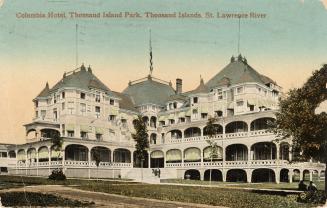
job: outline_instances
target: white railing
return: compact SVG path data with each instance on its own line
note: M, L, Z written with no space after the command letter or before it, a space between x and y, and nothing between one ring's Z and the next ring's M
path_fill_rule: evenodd
M268 135L272 135L273 133L272 132L268 132L268 130L259 130L255 131L250 131L250 136L257 136Z
M215 161L211 162L203 162L203 166L217 166L222 167L223 166L223 162L221 161Z
M39 161L38 166L43 167L44 166L48 166L49 164L49 162L47 161L45 162L40 162Z
M166 167L169 168L171 168L182 167L182 163L166 163Z
M195 142L203 140L201 136L196 136L198 137L192 137L184 138L183 141L186 142Z
M250 165L253 166L258 166L256 165L263 166L272 166L270 165L274 166L279 165L278 161L276 160L252 160L251 162L250 160Z
M238 132L234 133L229 133L225 134L225 136L228 140L230 138L234 138L247 137L248 136L248 132Z
M201 166L201 162L184 162L184 167L196 167Z
M226 167L231 166L247 166L248 162L249 161L225 161L224 166L228 166Z
M88 161L77 161L67 160L69 161L65 161L65 165L68 166L76 166L80 167L78 166L84 167L89 165Z

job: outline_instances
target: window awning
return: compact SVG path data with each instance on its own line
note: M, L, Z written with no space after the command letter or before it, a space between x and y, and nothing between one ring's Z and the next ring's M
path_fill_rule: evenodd
M162 116L164 115L160 116L158 121L165 121L166 117L167 116Z
M101 127L96 127L95 129L95 133L98 134L104 134L104 129Z
M209 114L208 113L208 106L202 106L201 109L201 113Z
M45 158L49 158L49 154L48 149L49 148L43 147L39 149L38 153L38 157L39 159L42 158L42 159Z
M29 159L33 159L36 158L36 151L37 150L33 149L27 152L27 156Z
M164 155L162 151L156 150L158 151L153 151L151 154L151 158L164 158Z
M178 115L179 118L185 117L186 113L184 112L180 112Z
M66 124L65 127L66 131L74 131L75 127L75 125L73 124Z
M85 125L81 125L80 127L80 131L85 132L92 132L92 127L90 126Z
M168 118L169 119L174 119L175 118L174 114L170 114Z
M109 115L113 115L117 116L118 114L118 110L116 109L111 108L110 111Z
M192 111L191 107L187 112L186 110L185 116L191 116L192 112Z
M196 161L201 159L201 153L200 149L194 148L190 148L186 150L185 149L185 154L184 159L190 161Z
M53 149L51 151L51 158L58 158L60 155L60 151L57 151Z
M182 154L180 150L174 149L175 150L171 150L167 151L166 156L166 161L181 161L182 159Z
M248 105L257 105L257 100L255 98L251 98L247 100Z
M20 160L26 160L26 158L25 151L19 151L17 155L17 159Z
M234 109L234 102L232 102L228 105L228 109Z

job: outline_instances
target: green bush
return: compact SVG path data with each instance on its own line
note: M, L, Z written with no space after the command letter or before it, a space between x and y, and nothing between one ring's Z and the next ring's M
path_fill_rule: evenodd
M66 176L65 175L61 169L56 169L52 171L51 175L49 175L48 179L53 180L59 181L64 180L66 180Z
M0 193L1 201L3 206L8 207L35 206L47 207L51 206L62 207L92 207L94 204L94 202L82 202L77 200L73 200L49 194L36 193L32 192L9 192L5 193Z

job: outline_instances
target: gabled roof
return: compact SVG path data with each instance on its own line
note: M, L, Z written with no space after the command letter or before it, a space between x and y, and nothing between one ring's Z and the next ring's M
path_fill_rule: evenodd
M47 97L49 94L49 90L50 92L49 87L49 85L47 81L45 88L38 94L37 98Z
M209 88L205 85L203 80L201 77L200 82L200 83L197 88L191 91L190 91L183 93L187 95L192 94L207 93L209 92Z
M134 83L130 82L129 86L123 91L123 93L129 95L133 101L136 106L138 106L144 104L154 104L162 106L165 106L165 104L167 100L171 95L175 94L175 90L173 89L171 85L166 84L162 82L157 81L150 76L139 81Z
M188 97L187 96L180 94L175 94L173 95L172 95L166 100L169 101L179 100L184 101L188 99Z
M82 65L79 71L74 70L74 71L67 75L65 73L62 79L54 85L55 86L50 89L50 92L56 90L60 88L69 87L73 87L81 89L88 90L92 88L102 90L108 93L112 92L111 91L108 87L97 78L92 72L90 66L86 72L84 65Z
M240 55L239 55L237 59L236 59L232 57L231 62L212 78L206 83L206 86L210 89L214 88L215 87L220 86L221 82L224 78L228 78L231 86L232 85L248 82L256 82L262 84L275 83L274 81L269 78L265 76L260 74L248 64L246 59Z

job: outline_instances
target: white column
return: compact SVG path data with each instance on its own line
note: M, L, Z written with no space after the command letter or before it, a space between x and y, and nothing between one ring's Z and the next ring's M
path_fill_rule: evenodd
M39 152L37 148L36 151L36 174L38 177L38 173L39 161Z
M292 183L293 181L293 170L289 170L289 174L288 175L289 179L289 183Z
M313 181L313 171L310 170L309 174L310 178L310 181Z
M89 180L91 176L90 165L91 167L91 152L88 148L88 176Z

